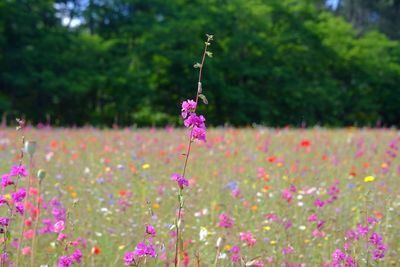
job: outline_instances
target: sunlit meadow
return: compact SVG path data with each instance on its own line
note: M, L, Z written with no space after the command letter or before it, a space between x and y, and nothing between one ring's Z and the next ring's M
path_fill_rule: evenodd
M400 136L395 129L346 129L340 130L314 129L220 128L207 130L207 142L194 142L186 175L190 185L185 188L185 204L182 216L181 266L400 266L399 180L400 166L398 155ZM82 256L74 254L82 266L123 266L126 251L134 251L138 243L149 240L154 246L156 255L143 255L139 266L173 266L175 249L175 224L177 208L177 183L171 180L171 174L181 170L187 147L188 131L173 128L157 129L127 129L101 130L89 128L79 129L27 128L23 130L5 129L0 130L0 169L2 174L9 173L12 165L19 163L22 134L29 141L36 140L37 146L30 165L30 155L25 153L22 164L27 166L28 176L20 178L20 184L27 187L27 177L31 176L32 184L25 207L25 220L18 266L31 266L34 253L34 266L56 266L61 255L72 255L78 249ZM19 239L21 217L11 226L11 240ZM38 169L43 169L47 174L39 186ZM10 201L10 187L1 192ZM6 206L2 203L0 218L6 215ZM154 226L155 234L145 230L149 225ZM56 225L61 216L66 225ZM15 252L8 256L15 261ZM11 241L9 246L19 247Z

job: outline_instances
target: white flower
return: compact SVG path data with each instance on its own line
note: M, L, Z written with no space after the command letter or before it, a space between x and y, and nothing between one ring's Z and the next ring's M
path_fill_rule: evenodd
M205 241L208 235L208 231L205 227L201 227L200 230L199 234L200 240L201 241Z

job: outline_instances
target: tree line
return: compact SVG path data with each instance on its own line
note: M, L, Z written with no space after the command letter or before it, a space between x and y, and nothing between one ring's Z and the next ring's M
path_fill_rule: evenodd
M179 103L191 97L196 85L196 72L193 67L202 51L205 33L214 34L215 40L210 49L214 53L204 70L203 90L210 104L199 108L207 110L208 125L229 125L243 126L255 123L269 126L302 125L342 126L355 125L378 125L391 126L400 124L400 52L398 28L387 22L399 19L386 9L366 12L366 7L349 5L357 1L340 1L337 9L331 9L321 0L94 0L9 0L0 2L0 113L5 118L23 117L34 123L40 122L66 126L90 124L100 126L125 125L152 126L173 125L179 122ZM367 16L363 21L359 12ZM351 21L355 13L358 19Z

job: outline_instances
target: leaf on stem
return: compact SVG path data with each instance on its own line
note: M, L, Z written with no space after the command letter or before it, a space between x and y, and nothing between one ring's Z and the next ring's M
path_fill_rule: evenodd
M203 94L199 94L199 98L201 98L204 104L207 105L208 103L208 101L205 95Z

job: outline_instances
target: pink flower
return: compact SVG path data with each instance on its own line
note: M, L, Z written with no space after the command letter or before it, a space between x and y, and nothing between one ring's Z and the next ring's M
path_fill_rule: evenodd
M231 256L231 260L233 264L234 263L239 262L240 258L240 255L239 254L235 254Z
M178 183L178 187L179 185L180 189L182 189L186 186L187 188L189 185L188 180L185 179L182 175L176 174L172 174L171 179L172 180L177 181Z
M152 236L155 236L156 232L154 226L149 224L149 225L146 226L146 233Z
M24 207L23 203L19 202L20 203L16 203L15 208L16 206L16 211L22 215L24 214Z
M356 229L356 233L360 236L358 237L362 237L365 236L368 232L369 230L367 226L364 227L362 224L359 224Z
M318 218L317 214L313 213L314 214L309 215L308 220L307 218L308 222L313 222L318 220Z
M325 203L321 200L318 198L314 201L314 205L319 208L320 208L324 207Z
M10 175L13 176L19 176L17 175L24 177L26 177L28 174L25 166L24 165L18 166L20 165L13 165L12 170L11 168Z
M57 238L58 241L62 241L66 239L67 237L68 236L62 233L60 233Z
M26 239L32 239L34 236L34 231L31 229L25 232L23 233L25 234L23 234Z
M254 239L251 232L241 232L240 234L240 238L242 241L246 241L247 245L250 246L254 246L256 242L256 239Z
M192 135L193 139L198 140L205 142L206 142L206 133L205 128L202 128L195 126L193 129Z
M291 203L292 199L292 195L290 191L286 189L285 188L282 192L282 198L284 198L288 203L289 204Z
M289 244L289 245L283 248L282 251L283 255L286 255L290 254L294 252L294 248Z
M25 255L29 255L31 252L31 248L29 247L26 247L22 248L22 254Z
M227 214L225 213L223 213L219 215L219 227L224 228L232 228L234 224L234 220Z
M59 221L55 223L54 226L54 232L58 233L62 232L65 228L64 221Z
M240 253L240 247L236 246L233 246L230 250L231 253L236 254Z
M0 226L8 226L11 219L9 218L4 217L0 217Z
M71 256L78 264L81 263L82 252L78 249L75 250L75 251Z
M19 191L15 192L14 192L11 194L12 198L15 202L21 202L26 196L26 190L24 188L20 188Z
M8 174L4 174L1 179L1 184L3 189L10 185L14 184L14 182L10 179L10 175Z
M195 101L191 100L187 100L182 103L182 105L181 114L184 119L187 117L188 113L194 112L196 108L197 105Z
M205 120L204 116L201 115L199 116L198 117L196 113L191 113L187 119L184 122L185 127L190 128L188 127L195 126L196 126L200 128L205 128Z

